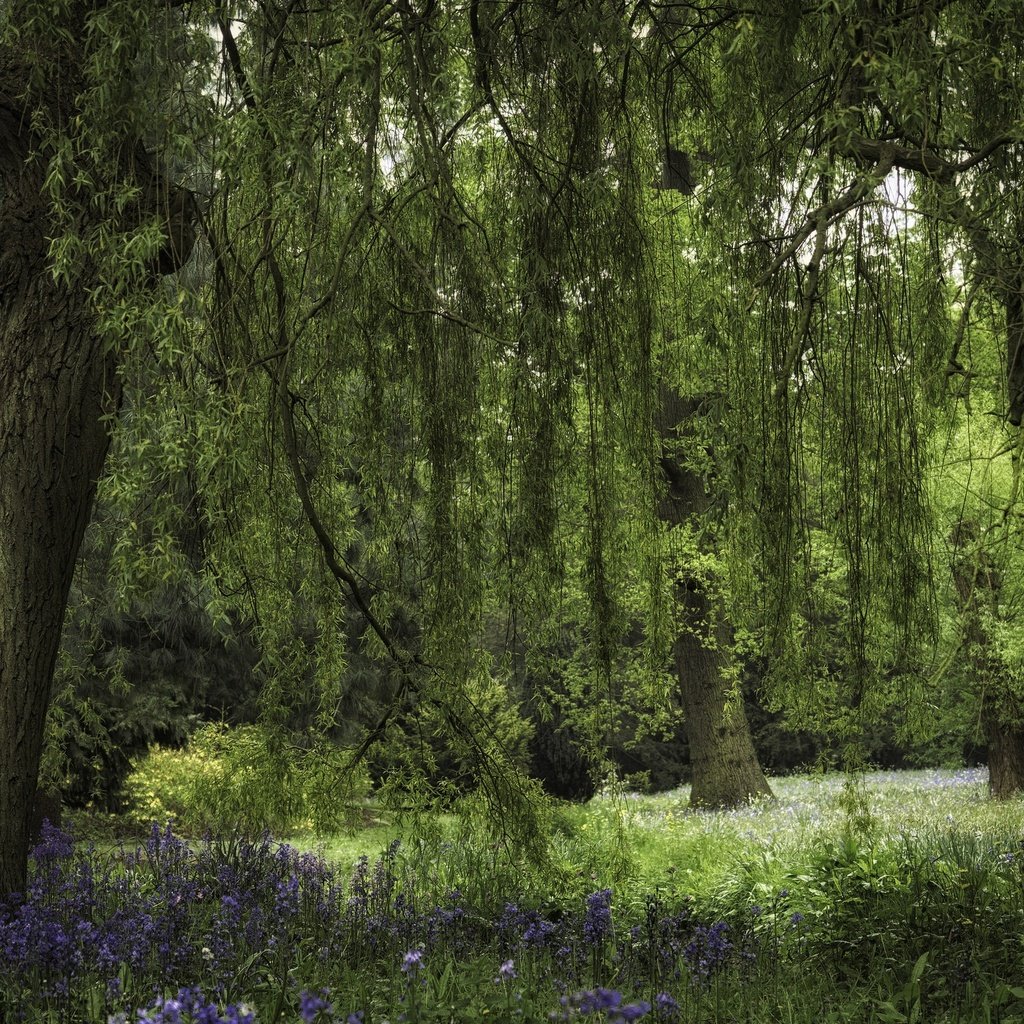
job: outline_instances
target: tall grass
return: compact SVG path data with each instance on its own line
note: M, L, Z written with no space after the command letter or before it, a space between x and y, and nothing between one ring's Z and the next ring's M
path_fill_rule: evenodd
M778 801L726 813L687 813L685 790L653 797L613 793L555 814L547 867L520 860L469 822L446 818L396 844L384 827L334 838L316 855L262 840L219 839L187 845L158 827L137 850L96 852L52 834L38 853L29 899L0 911L0 1012L3 1020L202 1022L232 1021L345 1022L632 1020L687 1022L1024 1021L1024 807L986 802L984 772L875 773L850 784L835 776L775 780Z

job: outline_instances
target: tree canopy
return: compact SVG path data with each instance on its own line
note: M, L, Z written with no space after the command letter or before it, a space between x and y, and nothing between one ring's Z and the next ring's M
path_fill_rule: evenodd
M938 677L935 652L974 644L976 666L992 675L985 720L1006 750L1020 748L1013 651L990 660L1008 617L1009 581L962 568L1016 549L1017 431L1024 402L1022 275L1018 199L1022 30L1011 0L838 0L825 4L397 2L6 2L0 5L0 282L3 298L0 521L4 530L0 737L20 737L0 759L0 887L17 888L63 611L96 480L119 523L117 582L121 598L200 570L200 600L217 622L241 613L252 621L266 667L265 714L310 702L329 724L345 680L345 636L356 615L359 652L391 663L397 686L387 712L356 747L361 756L407 705L434 710L498 806L526 786L492 734L479 696L505 656L484 638L497 628L542 658L572 615L597 734L631 628L644 637L627 677L657 707L700 651L710 651L711 717L726 720L740 657L762 658L769 699L848 738L893 702L913 706ZM980 442L994 474L980 491L946 471L958 451L973 462Z

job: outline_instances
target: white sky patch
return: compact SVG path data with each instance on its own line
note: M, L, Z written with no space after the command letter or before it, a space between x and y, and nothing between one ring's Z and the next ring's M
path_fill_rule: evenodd
M880 212L887 234L905 234L915 227L919 219L913 205L914 177L897 168L890 171L881 186L886 203Z

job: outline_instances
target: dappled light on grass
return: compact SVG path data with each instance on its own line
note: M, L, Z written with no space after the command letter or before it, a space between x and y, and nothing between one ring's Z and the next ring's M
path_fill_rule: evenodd
M724 811L690 811L688 787L652 796L629 794L620 801L636 850L637 875L648 885L655 880L708 896L721 886L729 888L755 864L758 877L784 886L787 872L798 869L824 840L836 840L851 829L851 809L861 812L860 830L881 844L900 842L903 835L948 828L1005 837L1024 834L1024 804L994 804L987 799L987 770L983 768L866 772L852 780L841 773L798 775L771 779L775 800L758 800L745 807ZM601 831L586 821L605 812L600 798L575 817L590 838Z

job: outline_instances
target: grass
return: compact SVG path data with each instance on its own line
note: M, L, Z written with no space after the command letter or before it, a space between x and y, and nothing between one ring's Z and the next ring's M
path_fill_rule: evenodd
M584 805L562 807L556 815L550 844L555 871L568 877L581 876L596 885L613 885L643 892L660 887L687 891L696 897L707 897L736 885L737 877L748 877L762 884L783 886L789 877L809 867L815 850L856 830L883 847L910 837L953 831L988 837L993 844L1006 845L1024 836L1024 800L998 804L987 799L987 769L867 772L853 780L839 773L796 775L772 779L774 798L732 811L690 811L688 786L655 795L605 793ZM292 845L348 867L361 855L378 856L402 831L394 825L339 833L325 839L301 833L289 838ZM459 824L454 817L432 822L450 842L459 842Z
M551 818L549 862L542 868L517 859L476 826L451 816L432 819L394 845L400 822L318 839L309 834L291 838L296 851L232 840L186 845L153 832L140 853L125 855L111 847L41 860L34 922L0 914L0 1011L28 1021L143 1020L161 1024L256 1020L385 1024L448 1021L646 1020L814 1024L867 1021L1022 1022L1024 1013L1024 802L989 803L984 770L869 773L851 783L838 774L773 779L777 800L726 813L688 812L686 788L655 796L608 792L584 806L560 807ZM110 961L96 961L95 949L117 947L119 932L106 922L128 920L141 906L161 935L110 978ZM78 891L84 877L106 880L88 899ZM88 947L73 936L92 935Z

